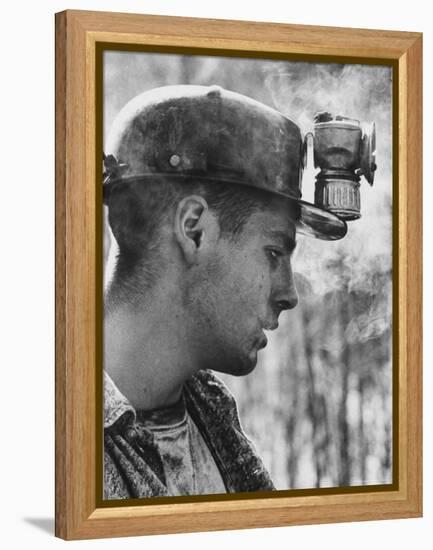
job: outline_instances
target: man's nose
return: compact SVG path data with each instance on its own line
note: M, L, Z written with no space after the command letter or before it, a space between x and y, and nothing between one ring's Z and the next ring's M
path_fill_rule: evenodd
M282 269L275 286L274 298L274 302L280 310L284 310L293 309L298 303L298 295L296 289L293 273L290 263L288 262Z

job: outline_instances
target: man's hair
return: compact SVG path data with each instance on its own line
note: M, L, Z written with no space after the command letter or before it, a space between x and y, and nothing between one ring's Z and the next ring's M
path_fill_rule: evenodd
M210 208L217 215L222 236L235 241L252 213L263 209L269 204L272 194L250 187L220 182L204 182L200 180L169 180L165 178L158 181L125 181L115 185L111 191L108 201L110 227L119 247L116 265L107 298L109 304L134 303L150 288L158 277L160 264L158 260L161 241L161 228L171 219L180 200L191 194L197 194L205 198Z

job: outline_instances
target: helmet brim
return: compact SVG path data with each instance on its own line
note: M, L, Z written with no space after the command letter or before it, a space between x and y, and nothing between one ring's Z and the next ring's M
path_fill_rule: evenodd
M249 186L251 187L283 198L293 205L298 205L299 209L297 219L295 223L298 233L323 240L341 240L347 233L348 228L346 221L340 218L335 214L323 208L319 207L312 203L291 196L285 193L266 189L262 189L255 186ZM247 185L241 184L245 187Z
M323 208L319 207L312 203L291 196L287 194L272 190L262 189L263 191L271 193L285 199L290 203L299 207L299 210L296 222L295 222L297 233L324 240L341 240L347 233L348 228L346 221L340 218L335 214ZM250 186L256 189L258 187Z
M338 240L343 238L347 233L347 223L336 215L311 203L294 199L299 204L301 209L300 216L296 224L298 233L303 234L324 240Z
M248 187L278 196L299 207L297 219L295 223L298 233L323 240L338 240L343 238L347 232L347 223L336 215L329 211L319 207L309 202L293 197L288 194L251 185L239 180L222 179L206 176L197 176L190 174L166 174L149 173L136 175L119 177L115 180L110 181L108 185L104 184L104 188L108 188L109 185L125 182L142 181L170 178L179 180L192 179L197 179L201 181L219 181L233 185L240 185L245 188Z

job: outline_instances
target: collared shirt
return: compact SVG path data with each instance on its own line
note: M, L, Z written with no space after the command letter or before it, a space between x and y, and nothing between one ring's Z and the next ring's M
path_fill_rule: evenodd
M226 492L271 491L275 489L268 473L261 460L253 443L246 435L241 426L234 397L222 381L211 370L200 370L184 384L183 393L187 412L211 456L220 474ZM108 375L104 372L104 499L141 498L145 497L170 496L170 474L164 461L164 454L153 431L140 422L140 411L136 411L115 385ZM190 438L194 438L196 434L190 432Z
M112 379L105 372L105 386L106 392L104 402L105 413L104 422L104 427L108 427L124 414L129 414L133 416L136 422L151 431L159 451L162 460L168 493L172 496L181 495L206 494L225 493L226 489L219 470L209 449L187 410L183 393L177 402L171 406L158 408L150 410L135 410L128 400L115 385Z

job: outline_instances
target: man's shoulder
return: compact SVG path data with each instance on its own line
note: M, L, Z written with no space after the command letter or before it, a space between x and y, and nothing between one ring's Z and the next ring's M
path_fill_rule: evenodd
M236 401L234 396L224 382L212 370L201 370L192 377L186 384L187 402L194 413L194 420L198 420L200 427L206 435L206 440L212 447L226 475L230 487L229 492L238 492L264 490L273 490L274 486L267 470L262 461L254 444L245 432L240 422Z

